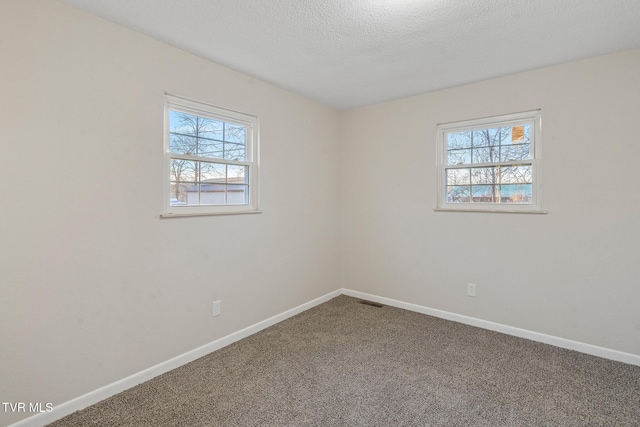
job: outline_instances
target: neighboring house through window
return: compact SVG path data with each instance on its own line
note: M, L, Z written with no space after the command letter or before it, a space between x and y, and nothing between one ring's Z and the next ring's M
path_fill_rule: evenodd
M540 212L541 182L540 169L541 145L541 111L529 112L437 125L438 163L438 210L494 211L501 212Z
M258 212L258 125L256 117L173 96L165 95L165 134L164 138L165 168L165 196L164 216L223 214Z

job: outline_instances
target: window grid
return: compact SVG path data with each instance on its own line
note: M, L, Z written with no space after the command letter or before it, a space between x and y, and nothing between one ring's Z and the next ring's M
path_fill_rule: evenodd
M257 212L257 164L253 159L257 151L256 132L256 119L250 116L166 95L165 109L165 189L166 199L164 212L167 216L176 215Z
M536 111L499 117L438 125L438 168L439 184L438 209L451 210L502 210L531 211L539 209L539 156L540 122L540 111Z

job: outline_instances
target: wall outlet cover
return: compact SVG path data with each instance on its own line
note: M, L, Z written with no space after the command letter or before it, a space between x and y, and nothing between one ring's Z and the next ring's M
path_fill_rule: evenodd
M476 284L468 283L467 286L467 295L471 297L476 297Z
M221 313L221 301L219 300L213 302L213 317L216 317L220 315Z

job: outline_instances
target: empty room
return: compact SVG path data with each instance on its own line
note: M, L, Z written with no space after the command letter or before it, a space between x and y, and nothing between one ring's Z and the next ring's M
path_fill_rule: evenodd
M0 145L3 159L0 169L0 426L597 426L640 426L640 191L637 187L640 151L640 8L637 0L459 0L277 0L0 0Z

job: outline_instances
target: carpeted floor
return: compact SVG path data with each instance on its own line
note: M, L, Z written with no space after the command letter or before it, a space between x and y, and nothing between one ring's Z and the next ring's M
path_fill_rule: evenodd
M52 426L472 426L640 426L640 368L391 307L380 308L359 303L357 299L341 296L236 343L55 422Z

